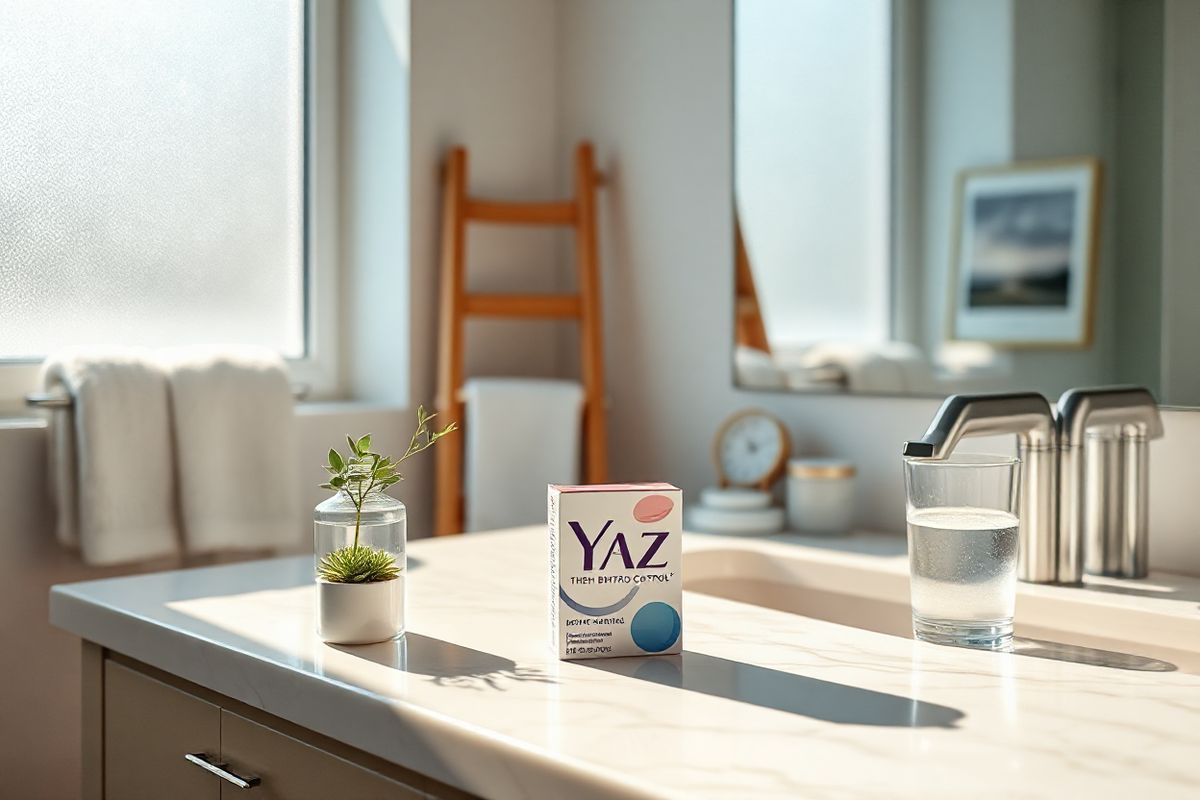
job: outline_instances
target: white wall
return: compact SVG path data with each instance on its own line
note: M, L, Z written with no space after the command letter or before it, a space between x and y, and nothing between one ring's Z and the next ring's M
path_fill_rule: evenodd
M412 7L413 43L411 162L413 304L411 330L414 342L420 343L413 356L413 381L419 395L431 395L434 377L436 288L441 215L439 170L444 152L455 144L468 148L469 194L500 199L530 200L555 198L566 163L558 159L557 92L557 3L553 0L508 0L502 4L472 0L415 0ZM558 286L559 232L553 230L472 226L468 232L468 285L482 291L552 291ZM469 374L553 374L557 362L552 323L474 322L466 360Z
M434 405L441 210L440 169L445 151L457 144L469 148L469 192L511 199L536 199L555 195L562 174L557 147L557 4L552 0L509 0L502 4L473 0L343 0L342 7L342 164L343 258L349 280L343 312L367 320L356 328L367 333L350 342L360 350L345 354L356 397L390 405L409 428L416 404ZM468 235L468 284L479 290L536 291L557 288L560 239L557 231L474 229ZM468 374L552 375L558 363L555 323L478 322L468 326ZM432 523L432 455L412 464L398 494L409 507L410 536L427 536Z

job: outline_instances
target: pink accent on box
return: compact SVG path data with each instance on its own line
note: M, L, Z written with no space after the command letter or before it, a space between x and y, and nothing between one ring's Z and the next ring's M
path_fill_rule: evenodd
M638 522L645 523L651 523L660 521L666 517L674 507L674 503L670 498L663 495L655 494L646 496L637 502L633 510L634 519Z

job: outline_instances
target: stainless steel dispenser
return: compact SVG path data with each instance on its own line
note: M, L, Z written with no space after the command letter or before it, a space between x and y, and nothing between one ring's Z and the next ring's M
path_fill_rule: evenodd
M1059 583L1079 583L1084 573L1133 578L1145 577L1148 572L1149 441L1164 435L1158 406L1150 392L1138 386L1067 390L1059 399L1057 419L1059 455Z

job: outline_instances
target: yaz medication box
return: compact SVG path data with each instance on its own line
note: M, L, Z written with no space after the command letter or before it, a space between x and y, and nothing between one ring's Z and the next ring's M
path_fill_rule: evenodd
M667 483L574 486L548 486L548 516L550 547L550 633L560 659L572 659L680 653L682 648L682 580L681 571L682 491Z

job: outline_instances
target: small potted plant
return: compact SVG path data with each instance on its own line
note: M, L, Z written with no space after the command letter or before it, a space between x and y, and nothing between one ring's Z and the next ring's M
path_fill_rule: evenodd
M455 422L436 432L428 425L433 416L420 406L417 411L417 426L406 452L396 460L372 451L371 434L359 438L347 437L349 451L345 456L331 447L325 467L331 476L322 486L336 493L316 507L314 514L315 570L318 589L318 633L325 642L343 644L363 644L393 639L404 633L406 514L404 505L384 491L404 479L398 465L430 447L457 427Z

